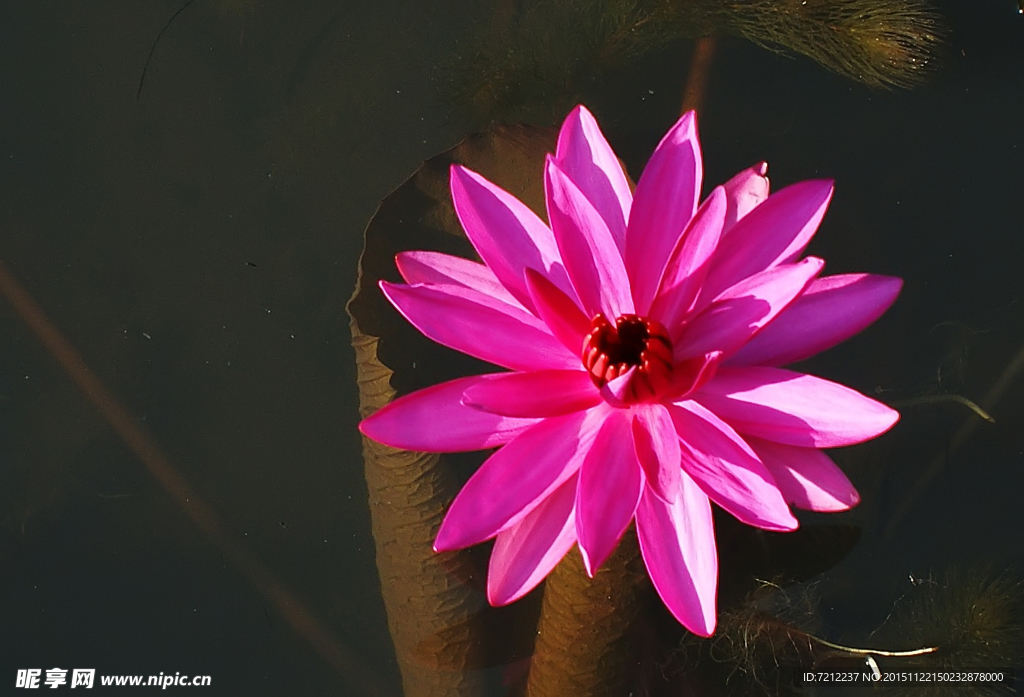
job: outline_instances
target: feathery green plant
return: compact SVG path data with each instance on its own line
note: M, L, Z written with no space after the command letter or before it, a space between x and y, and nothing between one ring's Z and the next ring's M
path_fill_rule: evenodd
M923 0L529 0L520 7L506 4L480 32L479 40L459 57L451 72L451 97L469 104L487 117L504 121L535 120L539 109L552 114L563 114L605 68L622 64L681 39L712 35L738 35L774 52L794 52L808 56L830 70L876 88L910 87L923 81L931 69L943 32L938 14Z

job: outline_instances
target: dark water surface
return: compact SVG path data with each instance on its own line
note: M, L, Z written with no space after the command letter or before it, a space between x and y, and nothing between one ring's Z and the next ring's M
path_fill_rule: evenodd
M485 125L479 115L450 98L460 56L489 7L473 2L195 1L157 43L138 99L139 78L154 40L180 2L52 2L8 0L0 10L0 258L217 519L205 527L156 480L6 301L0 299L0 694L12 694L18 669L95 668L101 674L205 674L213 678L204 695L400 694L402 686L378 581L359 436L355 366L345 306L354 286L364 231L378 204L425 161ZM1011 0L948 1L940 7L950 29L934 78L912 91L876 91L827 72L808 60L774 55L736 38L719 42L700 119L707 183L718 183L759 159L769 160L774 188L810 177L835 177L837 194L811 252L827 259L829 272L869 271L902 276L907 284L896 306L867 333L808 363L807 369L905 407L898 428L875 443L835 455L861 491L863 504L845 515L803 516L802 521L860 527L857 546L817 580L822 633L863 646L908 589L939 580L947 568L1024 568L1024 375L1006 373L1024 342L1024 20ZM692 44L680 41L632 63L610 68L583 92L634 176L678 111ZM919 397L959 394L988 408L997 423L982 422L961 404L920 401ZM297 632L299 611L282 612L284 588L318 628ZM489 693L506 694L496 676Z

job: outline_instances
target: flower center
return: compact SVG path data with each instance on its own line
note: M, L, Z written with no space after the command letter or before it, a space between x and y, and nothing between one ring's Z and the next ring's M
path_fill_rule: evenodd
M592 320L592 328L583 341L582 360L594 383L599 388L625 373L632 367L636 367L634 394L637 398L653 395L666 385L672 373L672 350L670 338L664 326L654 320L630 314L618 317L613 325L599 312Z

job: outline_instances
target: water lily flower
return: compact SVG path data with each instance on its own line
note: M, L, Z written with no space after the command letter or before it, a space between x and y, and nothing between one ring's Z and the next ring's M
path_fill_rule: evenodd
M717 188L701 203L702 163L694 113L684 114L658 145L633 192L624 171L591 114L580 105L567 118L544 170L548 224L513 196L465 167L452 166L450 187L458 216L482 263L433 252L405 252L396 258L406 284L380 283L390 303L429 339L511 371L462 378L405 395L360 423L364 435L396 448L433 452L498 448L469 479L450 507L434 543L435 551L461 549L495 537L487 579L488 599L499 606L529 593L576 544L590 576L601 566L632 522L653 585L672 614L692 632L708 637L715 629L718 564L711 503L749 525L772 531L791 531L799 525L789 505L816 511L843 511L859 502L856 489L822 449L859 443L883 433L899 419L896 411L840 384L782 368L835 345L867 327L893 303L902 280L864 273L821 277L822 259L801 256L820 224L834 190L831 180L802 181L770 195L765 164L753 166Z

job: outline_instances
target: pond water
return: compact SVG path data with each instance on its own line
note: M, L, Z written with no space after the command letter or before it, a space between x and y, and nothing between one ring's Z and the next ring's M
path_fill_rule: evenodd
M490 76L477 61L499 18L528 12L531 3L204 0L181 2L8 2L0 8L0 260L33 300L16 305L17 289L0 277L0 518L0 693L11 694L21 670L94 669L98 675L209 675L203 695L522 694L540 594L505 613L486 614L469 643L500 647L475 658L448 660L449 627L428 631L402 656L403 611L377 564L385 556L364 468L356 363L346 306L356 284L365 232L379 204L429 160L496 120L551 128L582 98L634 177L680 112L695 42L680 38L579 71ZM1013 0L949 0L935 5L945 29L929 78L910 89L878 89L829 71L806 57L769 52L735 35L716 38L699 111L706 183L718 183L757 161L768 160L773 188L816 176L836 179L836 195L810 252L827 260L829 273L867 271L903 277L905 290L893 308L866 332L803 366L900 408L902 422L879 440L833 454L860 490L863 503L845 514L799 514L808 532L790 545L719 522L723 613L751 580L798 580L761 605L796 607L815 598L806 629L843 645L912 650L926 640L886 619L930 590L942 599L904 626L953 625L956 610L991 601L1003 654L974 656L974 667L1009 669L1024 665L1024 360L1024 134L1024 20ZM706 654L656 616L641 628L639 643L666 658L628 686L636 694L722 694L755 688L718 685ZM402 391L463 371L453 353L423 351L436 363L415 372L416 349L397 332L381 351ZM465 587L472 608L482 604L479 578L434 570L431 582ZM479 459L452 458L453 477L465 477ZM995 422L983 421L958 398L980 405Z

